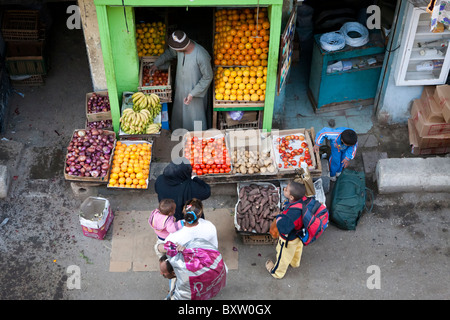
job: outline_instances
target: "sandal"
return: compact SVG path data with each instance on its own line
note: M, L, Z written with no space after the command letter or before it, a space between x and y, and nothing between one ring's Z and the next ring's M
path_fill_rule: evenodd
M271 273L272 270L274 266L274 264L271 260L267 260L265 264L265 266L267 270L267 271Z

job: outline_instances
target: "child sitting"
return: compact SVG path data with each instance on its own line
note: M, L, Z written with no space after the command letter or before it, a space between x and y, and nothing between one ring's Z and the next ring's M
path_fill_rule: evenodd
M154 230L157 236L157 241L155 245L155 250L158 256L161 256L160 252L157 249L157 245L164 242L166 238L169 234L181 229L183 226L183 221L175 221L174 215L176 210L176 205L174 200L170 199L162 199L160 203L158 208L152 211L148 220L149 224Z

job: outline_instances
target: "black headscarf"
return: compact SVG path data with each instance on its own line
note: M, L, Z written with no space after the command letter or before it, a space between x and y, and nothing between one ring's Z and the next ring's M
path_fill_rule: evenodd
M192 191L194 184L193 180L191 179L192 173L192 167L186 158L181 158L181 164L179 159L177 159L168 164L164 170L162 175L157 179L156 184L159 201L160 201L164 198L172 198L177 204L175 216L176 220L179 220L183 218L182 210L185 202L192 199Z

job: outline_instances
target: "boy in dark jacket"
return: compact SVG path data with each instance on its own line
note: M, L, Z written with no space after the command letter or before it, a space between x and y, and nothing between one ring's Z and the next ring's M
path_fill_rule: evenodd
M302 209L304 204L307 199L305 195L306 190L304 185L296 182L292 181L283 190L285 196L289 201L285 206L282 213L277 216L276 220L276 224L279 234L278 243L276 249L276 259L275 263L269 259L266 263L266 268L273 277L279 279L283 278L289 265L295 268L299 267L303 248L303 243L296 233L303 228L302 217Z

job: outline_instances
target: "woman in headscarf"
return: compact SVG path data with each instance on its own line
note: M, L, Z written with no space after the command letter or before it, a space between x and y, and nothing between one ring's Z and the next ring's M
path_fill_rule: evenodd
M182 210L186 202L194 198L201 200L205 200L209 198L211 194L210 186L206 183L197 177L192 177L192 167L186 158L181 158L182 160L180 164L175 164L181 161L172 162L164 169L163 174L158 177L155 183L155 190L158 195L158 201L165 199L173 199L176 203L175 219L178 221L183 219L183 215Z

